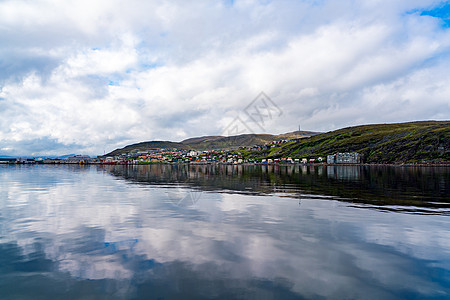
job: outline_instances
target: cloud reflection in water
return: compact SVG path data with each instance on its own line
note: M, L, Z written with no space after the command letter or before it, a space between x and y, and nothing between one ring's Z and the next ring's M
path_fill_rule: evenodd
M28 167L0 167L2 197L0 202L1 222L0 256L2 261L0 269L0 296L26 297L37 293L43 297L57 297L62 295L69 300L88 295L104 299L241 298L276 299L323 298L391 299L413 297L447 298L450 290L449 219L445 216L395 214L354 207L348 203L333 200L301 199L287 198L280 195L256 195L205 190L194 206L176 206L167 195L175 189L170 181L165 185L141 184L113 176L94 167L85 168L32 166ZM176 191L189 193L191 188L178 186Z

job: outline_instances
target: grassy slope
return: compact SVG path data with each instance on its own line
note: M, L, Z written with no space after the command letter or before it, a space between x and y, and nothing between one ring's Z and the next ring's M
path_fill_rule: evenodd
M226 137L222 136L208 136L204 137L192 138L180 142L187 145L199 150L220 149L227 149L236 148L242 146L264 145L266 143L278 140L299 138L308 137L318 133L313 132L301 131L296 131L288 133L279 135L263 134L245 134L234 136L230 136Z
M195 138L183 141L182 143L190 146L194 148L199 150L218 149L226 149L235 148L241 146L250 146L260 144L264 144L271 141L275 140L275 136L268 134L246 134L242 135L226 137L221 136L217 137L213 137Z
M450 161L450 121L426 121L424 122L418 122L390 124L366 125L346 128L310 137L295 143L286 144L281 147L255 153L248 153L248 157L268 157L276 158L289 156L298 158L305 157L314 158L338 152L358 152L363 155L365 162L372 162L390 163L397 162L419 162L425 160Z
M106 156L112 156L119 155L125 153L131 152L144 151L150 149L159 149L163 148L168 149L174 148L181 149L185 149L187 150L192 149L189 145L185 145L180 143L167 141L153 141L149 142L143 142L135 144L129 145L123 148L117 149L105 155Z
M110 156L119 155L123 153L141 151L149 149L157 149L164 148L168 149L173 148L189 150L190 149L196 150L227 149L237 148L241 146L247 146L260 145L277 140L286 139L306 137L316 134L315 132L299 131L279 135L263 134L246 134L235 136L223 137L225 136L210 136L190 138L181 142L159 141L142 142L140 143L129 145L123 148L117 149L105 155Z

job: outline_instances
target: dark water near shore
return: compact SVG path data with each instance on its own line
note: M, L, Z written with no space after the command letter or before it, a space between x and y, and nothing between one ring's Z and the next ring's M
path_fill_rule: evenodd
M199 166L177 165L117 166L0 166L0 299L450 299L450 169L443 167L403 167L315 166Z

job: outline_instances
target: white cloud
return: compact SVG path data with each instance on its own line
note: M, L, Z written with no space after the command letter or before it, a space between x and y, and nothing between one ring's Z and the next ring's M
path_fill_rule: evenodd
M272 133L279 133L296 129L299 123L306 129L323 131L361 123L386 122L448 118L450 110L446 97L450 79L448 73L450 41L449 31L441 26L438 18L420 15L420 9L430 9L440 3L435 1L345 1L300 2L280 1L235 1L233 6L218 2L193 1L188 8L182 1L125 2L121 1L83 1L56 3L49 1L4 1L0 3L0 37L4 42L0 47L0 135L2 148L14 148L27 141L52 141L50 145L61 145L61 150L50 149L46 152L73 151L98 154L132 142L155 139L174 140L197 135L220 134L225 124L236 117L261 91L265 91L284 112L283 117L272 122L265 130ZM17 148L7 153L27 154ZM26 148L27 152L40 153L36 149Z

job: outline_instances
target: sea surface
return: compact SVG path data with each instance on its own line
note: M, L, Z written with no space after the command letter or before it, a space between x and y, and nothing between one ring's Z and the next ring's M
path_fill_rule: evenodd
M326 299L450 299L450 167L304 166L160 165L130 166L10 165L0 165L0 299Z

